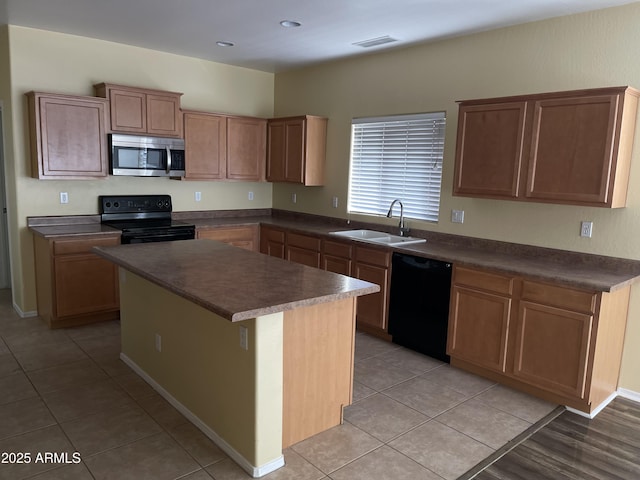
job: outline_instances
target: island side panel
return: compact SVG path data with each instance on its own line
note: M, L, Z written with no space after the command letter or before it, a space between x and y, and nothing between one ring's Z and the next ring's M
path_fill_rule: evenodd
M283 447L284 448L341 423L343 407L351 404L353 382L356 298L348 298L343 300L306 307L284 312L284 334L283 357L284 384Z
M211 431L242 457L233 456L247 471L282 461L282 336L283 314L279 313L240 322L231 322L122 268L120 273L122 351L125 356L192 414L198 421ZM241 349L239 329L242 325L248 329L248 350ZM161 352L156 349L156 334L161 335Z

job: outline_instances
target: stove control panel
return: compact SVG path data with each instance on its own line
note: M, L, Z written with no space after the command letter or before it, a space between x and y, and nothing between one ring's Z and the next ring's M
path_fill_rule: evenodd
M172 210L171 195L123 195L121 196L99 196L99 214L154 213L158 212L163 213L171 213Z

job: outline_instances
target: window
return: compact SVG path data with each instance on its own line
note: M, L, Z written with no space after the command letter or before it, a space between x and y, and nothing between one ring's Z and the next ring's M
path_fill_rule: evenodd
M377 215L386 215L392 201L397 198L403 202L405 217L434 222L438 222L444 145L444 134L446 121L445 112L355 119L352 124L351 156L348 212Z

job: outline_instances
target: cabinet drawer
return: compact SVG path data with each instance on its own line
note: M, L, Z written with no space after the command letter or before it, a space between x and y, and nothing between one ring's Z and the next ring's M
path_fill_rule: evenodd
M323 246L323 254L350 259L352 255L352 246L341 242L336 242L328 240L325 240Z
M555 286L531 281L523 280L522 287L522 299L528 301L562 308L573 311L593 313L595 312L597 293L573 289L561 286Z
M513 294L513 288L514 278L485 271L469 269L462 267L455 267L453 283L457 285L465 285L488 291L509 295Z
M391 255L389 251L363 247L358 246L356 249L356 261L360 263L367 263L373 265L385 267L389 267L390 263Z
M288 246L291 246L319 252L320 248L321 240L318 238L313 237L294 233L288 233L287 238L287 242Z
M57 240L53 242L53 249L54 255L91 252L92 247L97 246L111 246L120 244L120 237L100 237L102 238L81 239Z
M285 232L281 230L274 229L269 227L263 227L261 230L261 235L269 241L274 242L280 243L284 244L285 240Z

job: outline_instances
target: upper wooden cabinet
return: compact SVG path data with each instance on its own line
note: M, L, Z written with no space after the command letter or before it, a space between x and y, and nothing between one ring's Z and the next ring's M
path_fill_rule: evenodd
M216 180L265 181L266 146L266 130L267 120L250 117L230 116L212 113L184 111L184 125L186 168L185 179Z
M639 92L629 87L606 88L467 101L460 102L454 183L454 195L595 206L615 208L625 206L632 147L635 126Z
M180 108L180 98L183 93L170 92L104 83L93 85L97 96L109 99L111 111L110 120L111 120L110 131L114 132L172 137L182 137L182 116Z
M232 180L253 181L264 181L266 166L266 150L267 120L259 118L234 116L227 116L227 178Z
M184 111L185 166L185 179L210 180L226 179L226 143L227 121L226 116L199 112L192 112Z
M108 102L102 98L29 92L28 97L32 168L32 176L42 179L74 179L108 177L108 153L106 141Z
M307 115L305 116L270 119L268 125L267 181L297 183L309 186L324 185L324 169L326 153L326 138L327 118Z

